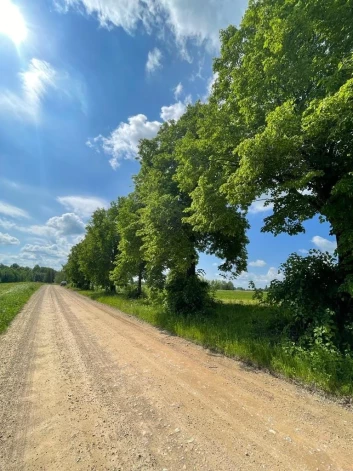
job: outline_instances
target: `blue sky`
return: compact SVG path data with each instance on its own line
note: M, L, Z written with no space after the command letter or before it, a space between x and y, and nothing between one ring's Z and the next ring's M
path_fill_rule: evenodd
M71 246L82 238L85 226L93 209L107 205L118 196L127 194L132 188L131 176L138 172L138 164L135 159L137 142L141 138L154 136L162 122L181 117L187 103L200 99L206 100L213 80L212 59L219 51L218 31L231 23L238 24L246 8L246 0L0 0L0 263L32 266L37 263L58 268L64 263ZM260 232L263 219L272 210L258 202L252 206L249 216L250 225L249 269L234 283L246 287L251 278L261 287L276 277L278 265L292 252L318 248L331 251L336 247L326 226L316 220L306 223L307 233L294 237L283 235L276 237ZM218 277L216 257L200 255L200 265L210 279Z

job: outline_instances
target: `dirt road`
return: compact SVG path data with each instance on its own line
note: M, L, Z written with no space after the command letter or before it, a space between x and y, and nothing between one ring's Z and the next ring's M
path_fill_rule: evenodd
M337 405L329 403L294 386L264 373L248 370L242 364L213 354L179 338L172 337L115 310L98 304L64 288L44 286L37 292L0 341L0 471L63 470L169 470L232 470L312 470L353 471L353 414Z

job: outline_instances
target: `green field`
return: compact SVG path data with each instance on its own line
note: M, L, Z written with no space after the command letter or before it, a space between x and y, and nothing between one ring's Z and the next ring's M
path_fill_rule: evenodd
M334 354L326 351L313 349L309 351L294 348L282 332L288 321L286 314L277 309L260 305L251 299L252 292L232 292L233 298L231 303L219 303L210 315L202 315L182 316L165 312L162 307L150 304L145 300L133 300L121 295L108 295L103 292L79 291L84 295L137 317L155 326L166 330L172 334L185 338L218 352L243 361L256 367L260 367L336 395L353 396L353 357ZM224 291L218 293L218 297L224 300L224 296Z
M40 283L28 282L22 283L0 283L0 333L6 330L6 329L13 319L32 295L41 285Z
M254 291L232 290L217 290L215 293L215 298L225 303L234 304L240 303L249 304L255 304L258 302L253 299Z

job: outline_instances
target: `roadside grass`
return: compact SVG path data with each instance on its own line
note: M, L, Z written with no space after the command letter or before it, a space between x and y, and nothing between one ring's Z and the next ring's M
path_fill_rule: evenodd
M277 308L266 307L255 302L246 305L248 292L238 292L246 295L236 303L226 303L217 302L216 307L210 315L179 316L174 314L166 313L161 306L149 303L144 299L130 299L121 294L112 295L96 291L79 291L81 294L135 316L155 326L166 330L171 334L185 338L212 350L240 360L254 367L263 368L273 373L279 374L291 379L337 396L353 397L353 357L328 352L321 349L303 350L293 346L282 334L284 328L288 323L288 316Z
M0 334L5 331L13 319L19 312L32 295L41 285L40 283L32 282L17 283L0 283Z

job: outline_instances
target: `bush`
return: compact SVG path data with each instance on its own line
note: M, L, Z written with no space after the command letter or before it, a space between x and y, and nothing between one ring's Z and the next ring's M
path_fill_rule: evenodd
M352 342L347 326L342 329L340 323L342 304L342 295L340 291L340 278L338 272L336 260L332 255L315 250L311 250L308 256L302 257L296 254L291 254L287 261L281 265L280 270L284 276L283 280L272 280L268 293L267 302L280 306L290 313L291 321L286 328L286 332L291 339L306 347L317 346L331 350L337 347L347 350L351 348Z
M181 313L186 314L199 312L206 313L213 304L210 287L207 281L200 279L197 275L185 277L185 275L175 274L170 274L167 279L165 287L165 302L167 310L176 313Z

